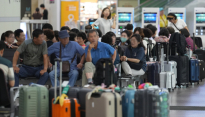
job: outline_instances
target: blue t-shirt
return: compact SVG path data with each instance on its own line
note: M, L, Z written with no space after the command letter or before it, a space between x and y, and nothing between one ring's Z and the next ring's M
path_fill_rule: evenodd
M142 64L142 68L145 72L146 70L146 60L145 51L143 47L131 48L131 49L128 47L125 52L125 56L129 58L133 58L141 60L140 61L139 65L140 64Z
M71 70L76 69L77 69L77 57L76 53L78 53L82 56L85 52L85 51L77 42L73 41L69 41L69 42L65 47L59 42L55 43L48 48L48 53L49 57L52 53L55 53L56 57L59 58L60 48L60 43L61 45L61 57L62 61L69 61L71 64L70 67ZM76 56L73 62L71 63L71 62L73 58L75 56L76 54Z
M91 51L92 63L95 65L99 59L104 58L111 58L111 57L114 53L115 49L111 46L108 44L102 42L98 42L98 44L97 49L92 48ZM87 52L89 47L88 45L85 49L85 57L87 57Z

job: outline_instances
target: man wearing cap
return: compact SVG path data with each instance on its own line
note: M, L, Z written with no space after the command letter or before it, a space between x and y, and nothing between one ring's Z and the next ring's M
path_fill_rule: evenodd
M164 12L163 8L160 8L160 28L162 28L167 27L168 23L168 21L164 13Z
M13 66L15 74L15 86L19 86L19 78L35 77L39 78L39 81L36 83L39 84L43 85L47 82L48 78L48 75L47 70L48 64L47 57L48 59L47 45L44 39L43 31L39 29L35 29L33 32L33 39L25 40L19 47L15 53L13 59ZM17 61L19 57L20 53L21 54L24 53L23 59L23 63L22 67L18 68L17 65Z
M77 42L73 41L69 41L69 37L70 37L67 31L65 30L63 30L59 32L59 40L60 42L55 43L48 48L48 53L49 57L53 52L55 54L57 58L61 58L63 60L61 61L69 61L70 63L70 72L66 74L63 74L63 76L68 76L69 78L69 84L70 86L74 86L79 74L78 71L78 69L82 69L85 57L84 55L85 51ZM53 87L55 84L55 70L54 70L49 73L49 77L51 81ZM75 56L78 52L81 56L81 60L79 64L77 64L77 56ZM59 67L58 68L57 75L59 78L60 72ZM61 57L60 56L60 46L61 48ZM59 86L59 81L57 81L57 85ZM74 58L73 62L71 62L73 58Z

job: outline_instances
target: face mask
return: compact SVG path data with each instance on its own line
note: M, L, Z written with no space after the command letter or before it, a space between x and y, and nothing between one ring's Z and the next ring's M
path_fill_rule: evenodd
M127 39L123 37L119 38L121 39L121 42L126 42L127 40Z

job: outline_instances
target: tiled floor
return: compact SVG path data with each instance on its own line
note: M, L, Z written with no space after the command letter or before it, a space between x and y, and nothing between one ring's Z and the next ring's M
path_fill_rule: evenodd
M170 117L205 117L205 79L202 83L201 81L199 85L196 84L192 85L191 86L190 84L188 88L179 88L175 89L175 91L170 93L170 104L171 108L170 113ZM184 110L182 110L177 106L181 106L184 107Z

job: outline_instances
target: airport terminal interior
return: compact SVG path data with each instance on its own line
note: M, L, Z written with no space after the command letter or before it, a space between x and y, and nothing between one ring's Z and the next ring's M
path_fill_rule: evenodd
M0 110L0 117L205 117L205 0L0 0Z

